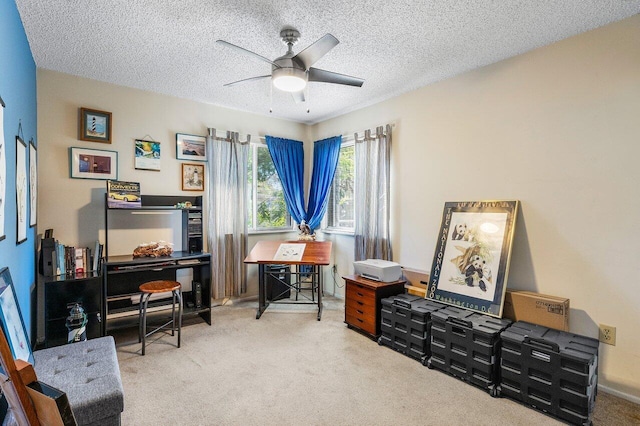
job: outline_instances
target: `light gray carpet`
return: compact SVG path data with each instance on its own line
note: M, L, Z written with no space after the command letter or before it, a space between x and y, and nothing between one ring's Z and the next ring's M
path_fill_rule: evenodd
M378 344L345 326L343 300L325 298L322 321L316 321L316 311L310 306L270 306L259 321L255 319L256 301L238 303L214 308L212 327L199 320L183 328L182 348L175 348L176 338L169 335L154 335L143 358L136 336L117 335L118 355L125 394L123 425L455 425L558 425L563 423L506 398L491 398L488 393L437 370L429 370L419 362ZM638 424L640 413L638 406L600 392L597 398L594 420L595 425Z

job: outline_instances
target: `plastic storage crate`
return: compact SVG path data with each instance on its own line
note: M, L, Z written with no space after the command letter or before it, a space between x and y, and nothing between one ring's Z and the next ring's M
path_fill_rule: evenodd
M432 313L431 340L431 357L426 365L430 368L436 368L489 391L492 396L497 396L497 386L499 382L500 333L511 324L510 320L492 317L448 305L447 307Z
M445 307L445 305L413 295L403 294L381 300L381 334L378 343L389 347L412 358L426 362L425 358L430 357L430 343L431 313Z
M598 340L591 338L520 321L501 333L502 345L500 394L514 399L574 424L585 425L590 424L597 391Z

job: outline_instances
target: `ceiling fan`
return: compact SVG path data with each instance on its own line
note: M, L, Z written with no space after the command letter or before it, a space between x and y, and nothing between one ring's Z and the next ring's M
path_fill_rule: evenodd
M287 45L287 51L284 55L272 60L253 52L223 40L216 40L219 44L229 47L247 55L268 63L272 66L271 74L248 78L223 85L230 86L250 81L271 78L274 86L282 91L291 92L296 103L305 102L305 95L304 90L308 82L321 82L360 87L365 83L363 79L311 67L340 42L332 34L326 34L305 49L298 53L294 53L292 47L299 40L300 32L293 28L283 28L280 33L281 40Z

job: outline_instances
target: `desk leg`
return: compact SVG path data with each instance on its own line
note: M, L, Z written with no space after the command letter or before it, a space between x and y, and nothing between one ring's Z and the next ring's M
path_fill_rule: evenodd
M321 320L322 310L322 299L323 285L322 266L318 265L314 267L317 268L318 290L318 313L317 320L319 321Z
M267 277L265 277L265 273L266 269L264 264L259 264L259 298L258 302L259 304L256 315L256 319L259 319L265 310L267 306L266 301L266 287Z

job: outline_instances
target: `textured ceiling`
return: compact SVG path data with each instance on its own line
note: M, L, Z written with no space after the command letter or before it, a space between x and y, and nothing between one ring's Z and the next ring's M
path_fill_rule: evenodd
M426 85L640 13L640 0L398 0L394 1L338 0L259 1L255 0L16 0L37 67L116 84L304 123L314 123L361 108ZM231 87L222 87L225 83L271 73L270 65L215 43L220 38L271 59L284 55L286 48L278 36L284 26L293 26L303 35L293 51L299 52L326 33L332 33L341 42L313 66L365 79L362 88L310 82L308 103L296 104L290 95L270 88L270 80L253 81Z

